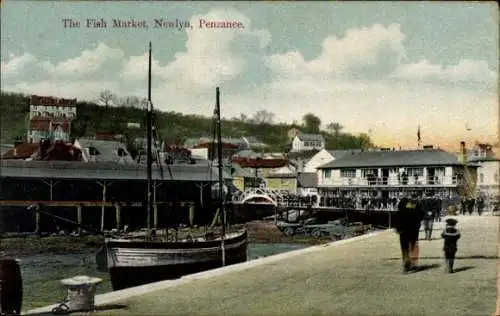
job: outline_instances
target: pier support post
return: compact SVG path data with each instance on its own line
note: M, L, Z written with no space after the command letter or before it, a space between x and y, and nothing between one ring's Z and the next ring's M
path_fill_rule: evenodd
M158 214L157 195L157 190L156 190L162 183L157 184L155 179L153 182L153 227L155 230L158 226Z
M40 216L39 207L38 205L35 209L35 231L36 233L40 233Z
M102 194L101 216L101 224L100 230L101 232L104 230L105 218L105 206L107 191L107 187L113 183L108 183L105 181L101 182L103 183L97 181L97 185L98 183L102 188L103 189Z
M208 186L208 184L204 183L200 183L195 185L200 189L200 204L202 208L203 206L203 191L204 187Z
M388 219L389 219L388 223L389 229L391 229L392 223L391 224L392 220L392 212L393 211L389 210Z
M80 225L82 225L82 205L78 205L77 208L77 223ZM82 230L81 226L79 227L78 228L78 234L81 234Z
M121 224L121 205L117 204L115 204L115 208L116 224L116 229L119 230L120 230Z
M47 181L43 179L39 179L47 185L49 186L50 190L50 201L54 200L53 199L53 187L59 183L59 181L55 181L51 179Z
M153 206L153 210L154 214L153 219L153 227L155 230L158 226L158 205L155 203Z
M195 213L195 209L194 204L189 204L189 221L191 226L193 226Z

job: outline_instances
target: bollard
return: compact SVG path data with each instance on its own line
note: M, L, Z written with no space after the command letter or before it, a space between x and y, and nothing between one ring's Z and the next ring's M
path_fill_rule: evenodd
M63 311L67 313L70 312L91 312L95 310L95 294L97 285L102 282L102 279L94 277L84 276L77 276L70 278L61 280L61 282L67 289L67 296L65 301L53 310L54 313L59 313Z
M22 280L21 270L20 268L19 261L14 259L0 259L0 314L4 315L20 315L21 311L23 295Z

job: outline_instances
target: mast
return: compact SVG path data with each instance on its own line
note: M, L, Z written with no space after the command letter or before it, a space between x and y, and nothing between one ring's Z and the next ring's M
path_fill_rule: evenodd
M219 86L216 89L216 107L215 111L216 117L217 139L218 161L219 195L220 210L221 222L221 237L222 259L222 265L225 266L225 246L224 246L226 218L225 205L224 185L223 176L222 148L221 125L220 102L220 95Z
M152 135L152 113L151 90L151 81L152 77L151 73L152 61L152 45L149 41L149 49L148 72L148 89L147 112L147 175L147 232L148 239L151 235L151 221L152 199Z

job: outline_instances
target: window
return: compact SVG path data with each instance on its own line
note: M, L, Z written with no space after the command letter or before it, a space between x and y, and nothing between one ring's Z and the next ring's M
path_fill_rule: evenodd
M479 175L479 182L482 183L484 182L484 175L485 174L481 173Z
M376 169L362 169L361 172L361 176L362 178L366 178L375 176L376 178L378 175L378 170Z
M327 169L328 170L324 170L324 178L330 178L331 176L331 170Z
M356 170L354 169L343 169L345 170L341 170L340 173L341 177L346 178L354 178L356 174Z
M423 176L423 168L408 168L407 171L408 176Z

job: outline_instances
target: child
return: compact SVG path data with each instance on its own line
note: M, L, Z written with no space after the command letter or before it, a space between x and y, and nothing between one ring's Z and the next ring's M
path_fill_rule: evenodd
M445 229L441 235L444 240L444 246L443 250L444 250L447 272L452 273L454 272L453 267L455 255L457 251L457 242L460 237L460 231L455 227L458 221L452 218L446 219L446 225Z

